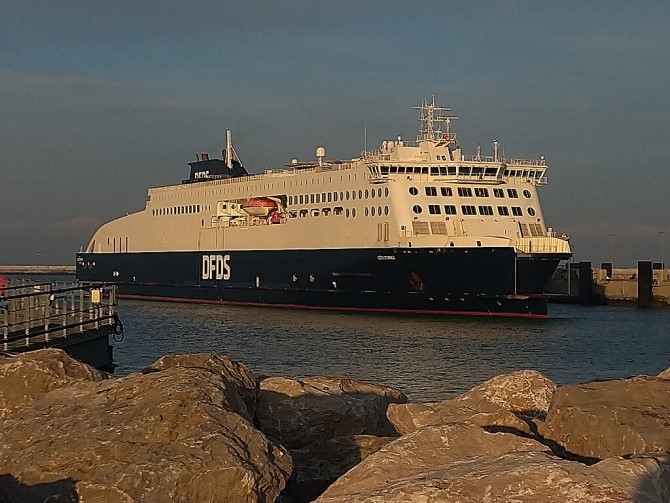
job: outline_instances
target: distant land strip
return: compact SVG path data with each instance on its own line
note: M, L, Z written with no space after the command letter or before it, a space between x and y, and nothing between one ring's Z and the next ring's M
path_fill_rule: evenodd
M53 274L73 274L77 271L74 265L0 265L0 274L42 274L46 275Z

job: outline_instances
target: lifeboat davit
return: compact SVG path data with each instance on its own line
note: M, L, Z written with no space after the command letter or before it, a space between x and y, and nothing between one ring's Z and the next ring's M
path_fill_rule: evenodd
M277 203L273 200L269 198L251 198L244 201L241 206L244 211L253 216L266 217L278 209Z

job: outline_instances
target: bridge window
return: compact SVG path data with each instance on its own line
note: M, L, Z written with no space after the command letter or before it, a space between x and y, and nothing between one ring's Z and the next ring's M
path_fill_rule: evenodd
M487 188L478 187L474 189L475 195L478 197L489 197L489 193Z
M440 187L440 191L442 196L449 197L453 196L453 192L451 187Z
M457 190L459 196L462 197L472 197L472 189L469 187L458 187Z

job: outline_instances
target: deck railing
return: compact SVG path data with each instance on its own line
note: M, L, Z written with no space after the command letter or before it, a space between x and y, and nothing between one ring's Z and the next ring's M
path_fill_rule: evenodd
M30 346L44 345L57 339L94 329L96 330L106 326L113 327L119 322L116 310L117 300L117 286L100 286L94 287L64 283L50 282L52 283L29 283L9 284L0 293L0 333L3 351L24 350Z

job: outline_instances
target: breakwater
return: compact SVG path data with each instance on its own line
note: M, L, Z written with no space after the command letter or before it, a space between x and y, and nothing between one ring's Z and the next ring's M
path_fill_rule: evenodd
M59 350L42 350L0 359L0 417L4 420L0 436L0 494L5 502L54 499L154 502L173 501L324 503L450 501L589 502L594 501L663 503L670 499L670 437L666 436L670 413L670 369L650 376L559 386L537 371L519 370L494 377L455 398L436 402L410 402L400 389L339 377L315 376L299 378L255 375L247 366L223 356L203 354L162 357L142 371L114 379L72 359ZM15 382L25 383L18 391Z
M612 263L604 263L594 269L590 262L571 263L558 269L546 286L545 290L554 301L573 301L588 305L592 304L601 305L652 307L670 307L670 269L664 268L662 264L640 261L637 268L614 268Z
M73 265L0 265L0 274L27 275L54 275L75 274L77 268Z

